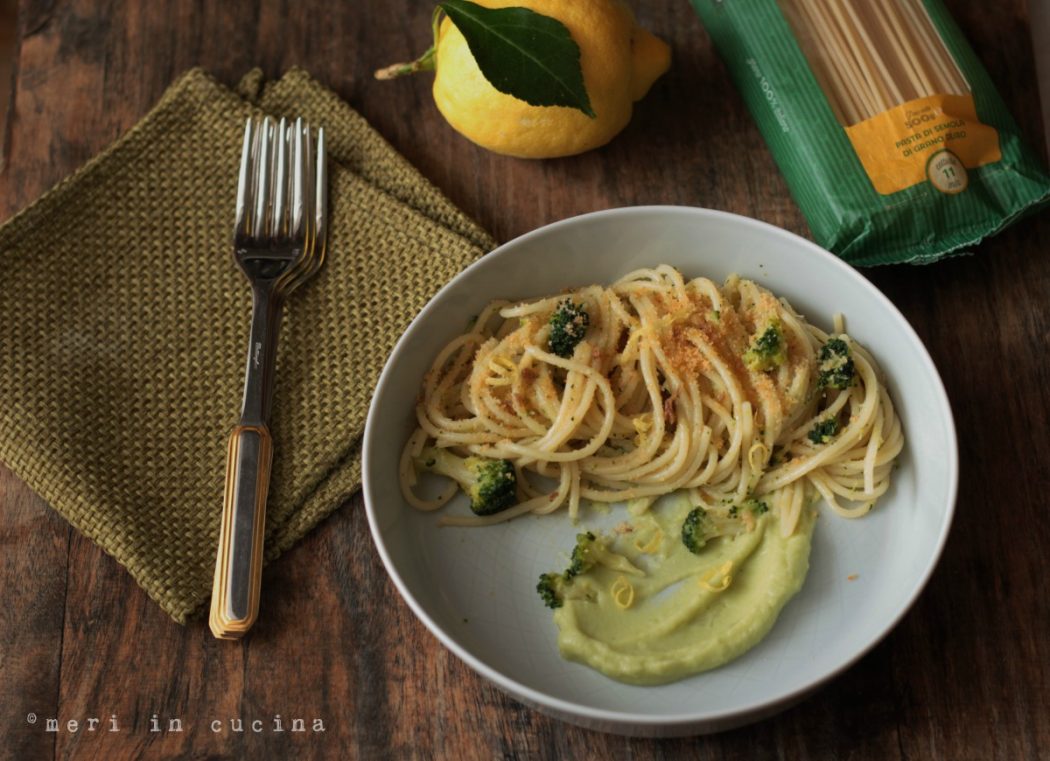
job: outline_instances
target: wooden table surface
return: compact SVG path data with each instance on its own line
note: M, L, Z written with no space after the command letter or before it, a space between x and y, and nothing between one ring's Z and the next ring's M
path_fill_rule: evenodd
M946 381L960 435L961 486L955 523L944 555L925 592L892 633L868 655L796 707L754 726L710 737L667 740L630 739L578 729L527 709L485 682L437 643L399 599L372 545L358 496L265 572L261 619L250 638L238 644L215 641L202 621L181 628L160 611L114 561L77 533L12 474L0 466L0 756L7 759L254 758L665 758L1050 759L1050 511L1046 510L1050 473L1050 255L1050 215L1044 213L979 246L975 255L924 267L889 267L865 273L898 305L926 343ZM432 105L427 77L393 83L374 82L371 70L425 49L431 6L407 0L332 3L22 0L9 163L0 176L0 219L7 219L132 126L182 70L200 64L231 85L253 65L273 76L301 64L345 98L453 200L503 240L565 216L615 206L656 203L704 206L749 215L806 235L807 229L760 136L687 0L635 2L641 22L673 44L674 67L641 104L630 127L606 149L563 161L525 162L488 154L451 132ZM1036 150L1045 151L1025 3L947 1ZM273 715L323 720L324 732L273 733ZM263 732L232 732L230 718L264 719ZM170 718L182 719L183 732L149 732L154 713L166 730ZM59 718L62 731L45 732L45 719ZM104 732L114 714L121 731ZM86 732L91 716L104 724Z

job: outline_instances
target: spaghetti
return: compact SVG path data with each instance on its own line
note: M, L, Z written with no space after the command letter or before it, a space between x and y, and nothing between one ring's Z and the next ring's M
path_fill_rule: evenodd
M964 95L969 93L967 82L931 22L920 0L780 0L781 6L838 120L845 126L856 124L907 102L934 95Z
M839 318L833 335L825 334L764 288L734 275L721 287L703 277L687 281L676 269L664 265L632 272L609 287L589 286L569 293L517 304L495 300L479 315L470 330L441 350L426 376L416 409L418 427L405 445L400 462L401 487L407 501L423 511L440 508L456 493L455 483L433 500L415 494L418 458L426 446L437 446L458 454L509 460L516 471L518 504L486 517L442 517L445 525L487 525L527 513L544 514L566 507L574 521L584 500L605 503L627 501L642 510L662 495L685 489L693 504L714 510L759 496L779 512L783 534L792 534L806 505L819 495L841 516L864 515L889 486L893 462L903 446L903 431L872 356L843 333ZM550 351L551 316L567 303L580 305L588 314L587 330L568 358Z

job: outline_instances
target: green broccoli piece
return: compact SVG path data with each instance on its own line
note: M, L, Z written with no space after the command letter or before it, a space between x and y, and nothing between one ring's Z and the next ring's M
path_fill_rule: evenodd
M745 353L743 358L747 367L753 371L769 371L782 364L786 359L786 344L779 320L774 317L766 328L752 343L750 347Z
M570 580L576 576L592 568L596 561L596 549L599 545L597 538L591 531L577 534L575 546L572 551L570 564L564 574L566 580Z
M849 343L840 338L830 338L821 349L818 356L820 362L819 366L818 387L822 389L826 388L845 389L852 385L855 374L855 367L850 355Z
M681 532L682 542L691 553L699 554L709 539L713 539L717 534L715 527L707 511L702 507L695 507L687 515L683 523Z
M540 575L536 589L544 603L548 607L552 609L558 608L562 606L564 601L564 590L565 580L562 575L553 573L545 573Z
M815 445L827 444L832 439L839 433L840 424L837 417L832 416L816 423L808 433L808 439Z
M576 578L599 564L620 572L635 575L644 575L643 571L636 567L625 557L611 550L608 545L608 540L589 531L577 534L568 568L561 574L545 573L540 576L536 589L545 605L552 608L561 607L565 599L591 599L592 593L586 583L575 582Z
M563 358L570 358L579 342L585 337L590 321L589 315L582 304L575 304L569 299L565 299L552 314L549 321L550 327L548 342L551 352Z
M749 512L755 517L761 516L769 511L769 507L767 503L753 498L749 498L744 500L741 504L732 506L728 512L728 517L734 519L740 517L741 512L745 510Z
M571 590L573 579L577 576L591 569L597 560L595 556L599 549L604 549L604 545L600 543L595 534L589 531L585 533L577 533L576 544L573 549L569 566L562 574L546 573L540 575L536 590L547 607L554 609L562 606L567 592Z
M747 507L756 517L764 514L769 511L769 506L766 502L751 498L744 502Z
M470 499L470 507L475 514L484 516L500 512L516 502L516 473L512 463L508 460L473 457L462 458L443 448L427 447L415 460L416 467L451 478L457 482Z
M754 529L755 523L752 517L756 518L769 511L768 503L749 497L741 503L722 509L707 510L702 507L696 507L688 513L683 523L681 534L683 543L690 552L699 555L709 541L722 537L733 537ZM744 514L749 513L750 517Z
M577 534L576 543L571 555L570 564L564 574L565 580L570 581L575 577L588 571L598 564L623 573L635 575L644 575L644 572L632 564L629 559L610 548L608 539L596 536L593 532L589 532Z

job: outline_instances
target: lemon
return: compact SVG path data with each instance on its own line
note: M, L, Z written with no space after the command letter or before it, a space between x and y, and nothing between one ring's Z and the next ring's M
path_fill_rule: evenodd
M487 8L524 7L563 22L580 49L580 61L586 87L596 119L573 108L560 106L538 107L496 90L481 72L462 34L447 17L440 24L436 49L436 75L432 93L438 109L453 128L477 144L498 153L527 158L545 158L572 155L604 145L630 122L634 102L643 97L656 79L670 68L670 50L666 43L638 26L630 8L621 0L475 0Z

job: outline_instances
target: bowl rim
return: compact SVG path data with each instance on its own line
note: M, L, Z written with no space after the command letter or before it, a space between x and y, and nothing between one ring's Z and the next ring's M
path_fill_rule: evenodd
M592 726L600 724L662 729L707 725L740 725L742 716L764 716L796 701L851 667L887 636L913 606L925 588L942 555L954 517L958 491L958 439L952 410L944 383L928 350L904 315L871 281L849 264L806 238L767 222L726 211L681 205L643 205L611 208L568 217L531 230L500 245L467 266L440 289L408 325L391 351L374 389L362 439L362 483L366 514L373 542L387 572L401 596L418 619L448 649L476 672L526 704L562 717L577 717ZM613 217L645 216L655 214L704 217L762 230L791 241L828 265L843 272L871 294L883 309L895 316L935 382L941 415L951 444L947 453L948 500L935 548L901 608L847 659L801 686L777 692L747 708L673 714L655 716L591 707L560 698L516 681L478 659L433 621L409 590L393 562L382 539L370 477L372 448L382 445L375 400L392 375L392 369L412 334L437 308L438 302L479 267L491 267L505 257L512 256L519 244L561 228Z

